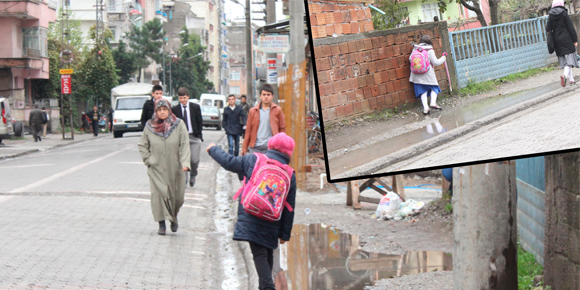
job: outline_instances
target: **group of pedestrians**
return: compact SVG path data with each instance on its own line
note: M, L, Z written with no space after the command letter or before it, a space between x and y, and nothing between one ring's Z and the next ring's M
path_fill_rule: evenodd
M288 165L295 146L294 140L285 134L285 124L284 115L280 107L272 101L274 94L273 88L269 85L264 85L260 91L260 101L251 109L243 97L241 106L235 105L235 95L228 96L228 106L224 109L223 126L228 137L229 148L227 153L213 143L206 148L209 155L227 170L237 173L244 180L243 184L242 197L257 192L253 189L258 189L261 195L269 195L268 199L281 215L275 220L269 220L250 211L240 201L238 205L238 217L233 236L233 240L249 242L254 259L254 263L259 276L259 289L276 289L272 275L274 264L275 249L290 239L293 224L296 189L296 176ZM151 205L154 220L159 223L158 235L166 235L166 221L170 221L171 232L176 232L178 228L178 214L184 202L184 193L188 177L190 186L194 187L199 161L201 144L203 140L201 111L199 105L189 102L189 91L185 88L178 89L179 104L171 108L169 101L162 98L162 86L153 86L152 98L145 103L141 120L144 125L144 130L138 145L144 163L147 167L151 190ZM268 166L276 166L293 173L289 175L280 174L278 177L286 176L287 180L271 186L272 180L281 181L269 175L265 180L256 180L257 173L267 169L262 162L267 162ZM242 134L244 138L240 157L239 145Z

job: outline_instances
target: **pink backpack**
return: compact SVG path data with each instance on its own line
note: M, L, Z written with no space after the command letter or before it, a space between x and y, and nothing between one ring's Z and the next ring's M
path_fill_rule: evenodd
M412 53L410 57L410 64L411 72L418 74L422 74L427 72L431 66L429 59L428 52L430 50L429 48L417 47Z
M269 158L265 155L260 153L253 153L258 157L252 173L252 175L247 183L244 177L243 185L234 196L236 200L243 192L241 203L246 212L261 219L271 221L278 221L281 217L285 205L292 212L292 207L288 204L286 200L291 184L291 180L294 170L289 166Z

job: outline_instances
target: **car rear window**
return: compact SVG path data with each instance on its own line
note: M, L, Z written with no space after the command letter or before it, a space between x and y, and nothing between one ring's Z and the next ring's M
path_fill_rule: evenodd
M203 113L219 113L218 108L216 107L201 107L202 114Z

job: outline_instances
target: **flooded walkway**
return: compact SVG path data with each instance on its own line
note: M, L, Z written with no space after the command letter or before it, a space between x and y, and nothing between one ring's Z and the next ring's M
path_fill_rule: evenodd
M399 276L438 271L452 271L452 257L449 253L429 251L415 252L410 252L400 255L391 255L367 252L359 250L360 236L347 234L331 226L323 224L312 224L310 225L294 225L291 241L281 248L282 264L287 266L286 275L288 283L288 289L300 290L353 289L362 289L366 286L373 286L375 281Z
M331 176L336 176L339 174L370 162L376 159L390 154L436 136L498 112L502 110L551 92L556 90L561 87L558 81L547 85L532 89L521 91L507 95L499 95L481 100L465 107L451 109L437 112L433 110L427 118L433 119L427 126L420 129L414 130L370 145L355 151L351 151L347 153L329 160Z

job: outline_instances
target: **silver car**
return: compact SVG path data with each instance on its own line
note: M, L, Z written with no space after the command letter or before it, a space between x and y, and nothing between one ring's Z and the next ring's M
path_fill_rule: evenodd
M202 125L206 127L216 127L216 130L221 130L222 120L222 115L218 107L208 106L201 106L201 113L203 121L202 120Z

